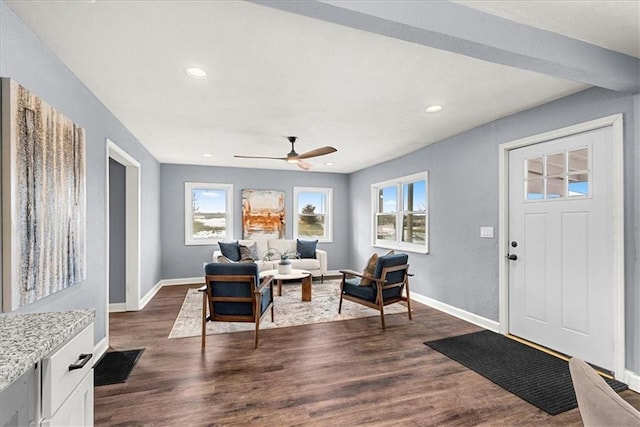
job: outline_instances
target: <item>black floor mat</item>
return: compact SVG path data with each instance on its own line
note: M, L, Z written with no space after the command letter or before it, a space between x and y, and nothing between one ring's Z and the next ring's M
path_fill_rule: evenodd
M137 349L135 350L119 351L107 352L102 358L94 367L94 386L98 386L125 382L139 358L145 349Z
M551 415L555 415L577 407L577 402L567 362L561 359L496 333L487 330L478 332L424 343L428 346L478 373L498 385ZM606 379L607 383L617 392L627 389L627 385L615 380Z

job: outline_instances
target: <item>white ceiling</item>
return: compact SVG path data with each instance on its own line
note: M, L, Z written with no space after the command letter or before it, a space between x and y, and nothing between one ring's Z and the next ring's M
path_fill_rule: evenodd
M5 1L160 162L296 170L295 166L280 161L234 159L233 154L283 156L291 149L285 136L298 135L297 152L304 152L327 144L336 147L339 152L310 160L315 171L348 173L405 154L442 139L496 119L583 90L586 85L479 60L242 1L84 1L49 1L27 2ZM461 2L529 25L561 33L608 48L638 56L640 41L628 35L638 34L638 2L579 2L465 1ZM205 68L210 76L205 80L193 80L184 74L185 67L195 65ZM423 112L428 104L442 104L445 110L434 115ZM598 12L597 26L590 31L594 11Z

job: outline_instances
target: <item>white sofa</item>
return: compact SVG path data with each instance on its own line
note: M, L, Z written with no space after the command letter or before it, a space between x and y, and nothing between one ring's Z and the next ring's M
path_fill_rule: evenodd
M275 254L265 261L265 255L269 249L274 249L282 253L289 251L295 253L297 250L297 239L269 239L267 240L237 240L240 245L248 246L254 243L257 245L257 251L260 259L255 261L260 271L276 269L279 262L279 255ZM294 258L290 258L293 269L302 269L310 272L313 277L320 277L322 280L327 272L327 252L316 248L316 258L302 258L298 259ZM222 255L220 250L213 251L212 262L218 262L218 257Z

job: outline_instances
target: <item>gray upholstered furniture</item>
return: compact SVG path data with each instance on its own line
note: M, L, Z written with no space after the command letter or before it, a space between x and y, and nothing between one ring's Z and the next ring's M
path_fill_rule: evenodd
M582 360L574 357L568 361L579 409L585 427L596 426L614 426L618 427L633 426L640 426L640 412L619 396L604 380L595 370Z
M239 245L250 246L255 245L255 252L258 258L252 260L258 265L259 271L276 269L280 259L278 253L283 253L288 251L292 253L298 252L297 247L297 239L269 239L267 240L238 240ZM307 258L291 259L292 269L299 269L309 271L313 277L320 277L323 279L327 272L327 252L316 248L314 257ZM212 260L214 263L219 262L219 257L224 254L219 250L215 250L212 255ZM272 255L265 260L265 255L271 250Z
M343 299L362 304L380 311L382 328L385 329L384 306L405 300L408 308L408 314L410 321L412 318L410 301L408 263L408 255L401 253L379 257L372 276L365 275L351 270L341 270L342 276L339 309L340 314ZM363 284L363 279L367 279L370 284Z
M202 331L202 348L206 343L206 321L255 322L254 343L254 348L258 347L258 336L260 320L269 308L271 309L271 321L273 321L273 281L271 276L264 277L260 282L257 264L253 263L238 263L230 264L210 263L205 266L205 290L203 298Z

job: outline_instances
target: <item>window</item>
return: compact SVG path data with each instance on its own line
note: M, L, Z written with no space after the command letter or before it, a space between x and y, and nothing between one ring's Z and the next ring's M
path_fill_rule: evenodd
M209 245L214 244L221 240L227 240L233 237L233 211L232 194L233 186L229 184L195 183L186 182L185 187L185 245Z
M296 216L294 220L294 237L307 240L312 239L316 239L321 242L332 242L332 188L294 187L294 211Z
M589 197L590 193L590 150L587 146L573 150L556 153L546 154L542 156L525 160L525 197L527 201L548 200L562 200Z
M374 218L373 245L379 247L403 250L421 253L428 253L428 194L427 190L428 176L427 172L416 174L372 185L372 207Z

